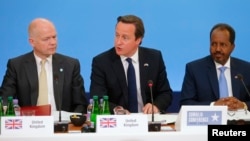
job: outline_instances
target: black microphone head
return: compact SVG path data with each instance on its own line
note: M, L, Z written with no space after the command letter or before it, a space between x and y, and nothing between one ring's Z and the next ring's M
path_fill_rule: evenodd
M242 74L238 74L234 77L237 79L243 80L243 75Z
M151 87L153 86L153 81L151 80L148 81L148 86Z

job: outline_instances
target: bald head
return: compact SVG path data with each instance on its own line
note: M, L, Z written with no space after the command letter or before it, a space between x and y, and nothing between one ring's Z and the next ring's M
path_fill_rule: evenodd
M32 46L35 54L39 57L43 59L44 59L48 57L56 52L57 44L57 35L55 27L52 22L46 19L42 18L36 18L38 19L34 19L30 24L28 28L29 40L30 45Z
M55 30L55 28L52 22L44 18L36 18L38 19L34 19L30 24L28 28L28 31L29 37L34 37L39 36L39 35L41 31L41 30L45 30L49 28L51 28Z

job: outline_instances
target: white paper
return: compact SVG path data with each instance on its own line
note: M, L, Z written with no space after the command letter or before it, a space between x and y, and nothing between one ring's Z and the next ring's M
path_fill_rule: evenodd
M250 112L248 110L242 109L241 110L235 111L228 111L227 114L228 120L237 120L241 119L246 121L250 121Z
M70 115L74 115L77 114L81 115L81 113L77 113L64 111L61 111L61 120L64 121L70 121ZM58 121L59 119L59 111L52 111L52 114L54 118L54 121Z
M174 123L176 120L178 116L178 113L166 114L162 114L156 113L158 114L154 114L154 121L157 122L161 122L161 124L167 124ZM152 115L150 114L148 114L148 121L152 121Z

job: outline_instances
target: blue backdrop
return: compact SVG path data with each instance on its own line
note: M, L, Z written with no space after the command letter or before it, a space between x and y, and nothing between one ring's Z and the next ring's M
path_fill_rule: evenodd
M236 47L233 55L246 60L250 60L250 49L249 45L250 31L250 1L248 0L153 0L128 0L124 1L118 0L0 0L0 47L1 51L0 56L0 84L6 71L6 64L8 59L26 53L32 49L28 43L27 28L32 19L39 17L47 18L54 22L57 28L59 45L57 52L65 54L79 59L81 63L81 72L85 82L86 91L89 91L91 67L92 58L96 55L112 47L113 47L114 31L117 17L121 15L130 14L134 14L142 18L144 22L146 31L142 45L144 46L158 49L162 51L169 79L171 86L174 91L179 91L181 88L186 63L209 54L209 32L213 25L219 22L225 22L233 26L236 31Z

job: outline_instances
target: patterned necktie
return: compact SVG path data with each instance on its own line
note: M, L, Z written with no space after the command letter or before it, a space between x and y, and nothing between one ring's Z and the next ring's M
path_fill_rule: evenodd
M134 67L132 63L132 59L131 58L127 58L126 60L129 64L128 66L127 73L128 89L128 97L129 111L132 113L137 113L138 111L138 104L137 97L136 80Z
M45 67L46 60L42 60L41 63L41 70L39 80L39 93L37 105L44 105L48 104L48 92L47 77Z
M227 97L228 97L228 89L227 82L225 77L224 72L226 69L226 67L221 67L219 68L220 72L219 81L220 98Z

